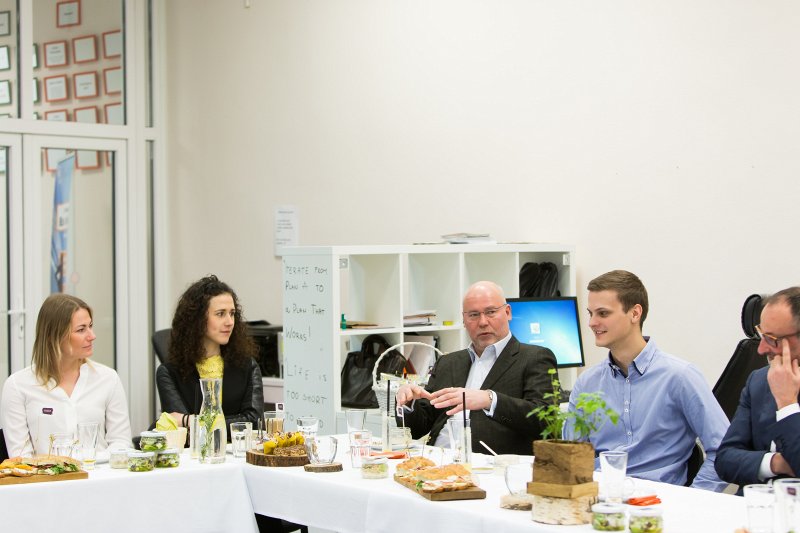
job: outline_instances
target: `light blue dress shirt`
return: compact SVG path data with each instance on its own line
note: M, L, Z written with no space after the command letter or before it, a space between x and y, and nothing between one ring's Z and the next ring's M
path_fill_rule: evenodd
M729 425L727 418L698 369L686 361L661 351L649 337L645 337L647 345L629 366L626 378L609 354L608 360L588 369L580 375L570 396L569 409L574 411L578 394L582 392L602 392L607 405L620 414L617 425L607 422L589 438L597 453L608 450L628 451L628 474L635 477L679 485L684 485L687 475L686 464L697 438L701 441L707 457L693 482L692 487L720 492L728 485L719 479L714 468L714 461L718 447ZM571 427L564 426L564 438L572 439Z

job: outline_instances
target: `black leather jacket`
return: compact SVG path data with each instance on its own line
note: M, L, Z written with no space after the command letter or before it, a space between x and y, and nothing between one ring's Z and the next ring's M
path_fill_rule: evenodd
M222 408L227 428L233 422L252 422L254 429L263 415L263 385L259 366L255 360L251 360L244 368L226 364L223 373L222 396ZM170 413L175 412L191 414L199 414L202 403L202 396L198 373L195 368L185 380L174 365L168 362L158 367L156 374L157 387L161 402L162 411Z

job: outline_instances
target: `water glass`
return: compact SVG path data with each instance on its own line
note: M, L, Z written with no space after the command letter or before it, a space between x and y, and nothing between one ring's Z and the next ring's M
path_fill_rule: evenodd
M315 417L309 417L301 417L297 419L297 430L306 438L313 438L317 434L319 427L319 419Z
M775 532L780 533L795 532L800 531L800 479L796 478L785 478L783 479L775 480L773 484L777 511L775 515L778 523L774 530Z
M348 435L351 431L363 430L365 426L367 411L363 409L349 409L345 411L346 426Z
M316 436L306 440L305 445L308 457L312 464L332 464L336 456L338 445L338 440L332 436L326 436L320 437Z
M605 501L611 503L622 503L626 490L626 482L633 483L630 478L626 478L627 460L628 455L626 451L605 451L600 453L601 478L600 489L600 493L605 495ZM632 486L627 492L632 492Z
M55 455L67 457L72 457L75 444L74 433L56 433L51 435L51 444L52 454Z
M231 438L233 453L234 458L242 458L246 457L246 452L251 448L252 430L252 422L235 422L230 424Z
M511 495L520 495L527 494L527 484L533 480L533 463L522 462L522 463L508 464L505 468L504 476L506 485Z
M264 411L265 430L268 435L284 431L284 411Z
M371 449L372 433L368 430L362 430L349 433L349 439L351 458L351 466L354 468L361 468L362 464L363 458L370 455Z
M465 419L459 416L457 416L447 421L450 438L450 448L453 454L452 462L457 463L471 464L472 449L470 419Z
M82 464L84 470L90 470L94 469L96 458L96 449L98 434L99 422L80 422L77 427L77 440L80 453L80 457Z
M774 488L772 485L762 484L753 484L744 486L743 491L747 507L748 523L748 533L771 533L773 530L773 517L775 497Z

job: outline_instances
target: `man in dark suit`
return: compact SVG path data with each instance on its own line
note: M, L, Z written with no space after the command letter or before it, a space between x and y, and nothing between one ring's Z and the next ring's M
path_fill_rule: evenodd
M766 300L757 331L760 336L759 353L768 357L770 366L754 371L749 377L741 395L738 408L717 453L716 469L721 479L741 486L760 482L777 477L795 477L800 471L800 407L797 402L800 391L800 370L797 363L800 358L800 287L791 287L775 294Z
M466 293L462 306L464 325L472 342L468 349L448 354L440 358L434 368L426 388L410 385L401 386L396 395L397 406L404 406L404 424L411 429L414 439L430 433L429 443L449 448L449 434L445 423L452 416L462 416L464 394L471 426L473 451L479 450L481 440L498 453L532 454L532 444L542 429L536 417L527 416L532 409L545 403L542 394L553 391L548 371L556 366L555 356L549 349L521 344L510 334L509 325L511 311L499 286L491 282L484 281L473 284Z

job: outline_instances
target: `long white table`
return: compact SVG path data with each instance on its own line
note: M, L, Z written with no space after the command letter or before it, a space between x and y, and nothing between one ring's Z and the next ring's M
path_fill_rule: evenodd
M83 533L162 532L257 532L254 514L243 473L242 465L228 457L228 462L217 465L201 465L184 453L180 467L171 469L156 469L151 472L132 472L112 469L106 464L97 465L96 469L89 472L89 479L0 486L0 532L60 533L79 532Z
M431 502L390 479L398 460L390 460L390 478L378 480L362 480L359 470L352 470L346 457L343 472L312 474L304 471L302 467L274 468L253 466L228 456L226 463L219 465L201 465L184 454L180 468L138 473L112 469L107 465L98 465L87 480L0 486L0 531L50 532L54 530L65 533L168 531L217 532L256 532L254 512L341 533L407 533L418 529L440 533L511 533L592 531L591 526L556 526L532 522L530 512L505 510L499 507L500 497L507 493L502 476L492 474L478 474L479 484L488 492L485 500ZM708 532L730 533L747 522L744 498L636 479L636 491L640 494L656 493L662 500L666 531L679 533Z
M590 525L576 526L558 526L533 522L529 511L502 510L499 506L501 496L508 493L503 478L494 474L478 474L480 485L488 493L485 500L446 501L432 502L393 481L391 476L398 461L390 461L390 479L366 480L361 478L360 471L351 469L346 459L343 472L310 474L300 468L267 468L244 464L244 472L253 507L257 513L284 518L294 522L344 533L407 533L411 531L430 531L438 533L512 533L583 531L593 531ZM636 479L636 494L656 494L661 498L666 531L679 533L710 532L730 533L746 524L746 511L744 499L733 495L722 494Z

